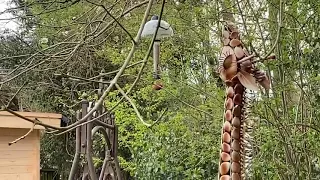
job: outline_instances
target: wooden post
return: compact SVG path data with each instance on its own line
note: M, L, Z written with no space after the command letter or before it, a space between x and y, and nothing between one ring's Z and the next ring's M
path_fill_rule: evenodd
M81 125L81 153L84 154L86 153L86 144L87 138L86 134L87 130L87 125L83 125L82 127ZM89 103L86 98L87 97L84 97L81 103L82 105L82 118L86 116L88 112L87 111L88 105L89 107Z
M87 125L83 125L82 127L81 125L81 154L86 154L87 152L86 153L87 136ZM82 118L86 116L88 112L87 111L89 104L89 103L86 98L88 97L84 96L82 102L81 101L82 109ZM86 162L84 166L82 180L86 180L88 176L88 166Z
M113 112L110 112L110 125L113 125L115 127L114 130L109 130L112 132L109 135L109 137L112 149L112 154L111 154L114 158L116 155L116 150L117 152L116 148L117 144L116 146L117 140L117 134L116 136L117 130L116 132L117 127L115 125L115 117Z
M73 180L75 179L78 168L80 158L81 144L81 127L77 127L76 130L76 150L73 162L69 175L68 180ZM82 115L81 116L81 112L77 111L76 114L77 119L81 119Z

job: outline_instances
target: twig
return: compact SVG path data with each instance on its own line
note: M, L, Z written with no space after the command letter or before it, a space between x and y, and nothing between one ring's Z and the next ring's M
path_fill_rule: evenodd
M34 120L21 115L16 112L11 110L12 109L5 108L4 110L12 114L25 120L35 124L37 125L41 125L41 126L52 129L60 129L62 128L55 127L48 124L43 123L39 120L38 119L34 119Z
M87 80L92 80L98 78L109 75L116 73L120 70L119 69L117 70L111 71L106 73L102 73L96 76L90 78ZM127 66L127 68L129 68L138 64L140 64L144 62L142 59L141 61L139 61L130 65Z
M143 119L143 118L140 113L139 111L132 100L131 99L122 89L118 84L115 84L116 87L119 91L124 97L132 106L135 112L142 123L148 127L152 126L151 125L151 124L146 123Z
M96 121L98 120L110 112L111 110L108 111L100 115L99 116L92 119L83 123L77 125L71 128L64 130L64 131L57 134L56 135L58 136L64 134L73 130L79 127L95 121L100 125L102 125L107 128L114 130L114 126L103 122L101 121ZM54 130L56 131L47 132L47 134L51 134L56 133L60 130Z
M88 117L89 117L102 105L105 98L109 93L118 80L125 70L130 62L137 48L137 44L133 43L132 47L122 66L118 72L115 76L110 82L110 84L99 99L95 105L86 115L87 116L82 117L82 119L76 122L75 123L64 128L62 129L69 129L74 127L80 124L85 122ZM139 43L144 26L147 20L147 18L151 10L151 9L153 2L154 1L149 1L149 3L145 11L145 13L138 32L135 39L135 42Z
M202 112L211 117L213 117L213 115L207 112L192 105L184 101L177 97L172 93L164 88L162 90L166 91L168 93L176 99L183 103L184 104L198 111Z
M117 19L117 18L112 15L104 5L95 3L88 0L85 0L88 2L94 5L102 7L113 20L123 29L130 38L135 45L136 43L136 42L134 38L132 36L126 29Z
M2 82L0 82L0 84L3 84L15 79L20 76L20 75L25 73L44 63L46 63L50 58L50 57L30 67L26 67L22 72L20 72L16 75ZM75 51L79 48L82 43L85 43L81 41L82 42L78 42L78 43L70 54L66 61L65 62L70 60L70 58L74 55ZM58 66L58 67L63 65L65 63L61 63L63 64ZM16 70L16 69L14 70L13 71L8 74L10 74ZM61 53L59 52L57 53L55 54L57 54ZM60 44L62 43L57 43Z
M237 64L242 63L246 61L249 60L254 57L255 57L255 55L251 55L247 57L245 57L242 59L236 62L239 63Z
M135 80L132 84L130 88L127 90L126 94L129 94L138 82L140 79L144 69L148 61L148 59L152 50L153 50L153 45L157 36L158 30L160 26L162 15L164 10L165 0L163 0L161 9L160 13L156 30L152 40L149 46L149 48L142 62L143 62L142 66L141 66L138 74ZM123 97L110 109L114 109L115 108L123 101L124 97Z
M277 45L280 38L281 31L282 25L282 0L280 0L279 5L279 18L278 27L276 39L271 49L270 50L262 59L267 59L269 57L276 47L276 45Z
M116 19L118 19L124 16L133 10L145 4L149 3L147 9L148 11L149 5L151 8L150 3L151 3L153 2L149 0L145 0L147 1L144 1L131 7L122 14L117 17ZM114 22L114 20L113 20L108 24L100 31L96 34L95 34L93 38L95 38L99 36L109 28ZM150 11L151 10L149 10L148 15Z
M319 133L320 133L320 129L319 129L315 127L313 126L315 125L309 124L298 123L294 123L292 124L287 124L287 126L300 126L307 127L316 131Z
M10 104L17 95L23 88L27 83L27 80L16 92L7 104L6 107L7 109L10 105Z
M9 73L6 75L8 76L15 72L16 71L29 60L33 58L39 54L44 54L41 52L45 52L47 50L52 49L57 46L64 44L78 44L78 42L62 42L55 44L44 49L40 51L35 53L21 63L13 70Z
M96 123L107 128L114 130L116 128L113 125L107 124L103 122L97 120L104 116L113 110L116 106L114 106L106 112L100 115L99 116L92 119L83 123L79 124L74 127L68 129L64 131L57 134L56 135L58 136L64 134L73 130L79 127L95 121L95 123ZM150 127L154 126L154 125L160 121L167 111L168 109L167 107L166 110L164 110L154 123L152 123ZM46 133L50 134L56 133L60 130L57 130L48 132ZM119 103L118 101L117 103Z
M88 79L80 77L67 74L53 74L56 76L66 77L70 79L70 80L79 81L79 80L91 82L97 83L110 84L110 82L104 81L103 82L95 80Z
M11 145L16 143L21 140L24 139L33 131L36 124L34 122L33 124L29 131L24 135L13 141L8 143L9 146L11 146Z
M154 120L154 123L149 127L151 128L152 127L160 121L168 110L168 108L166 108L160 115L157 119L155 122Z

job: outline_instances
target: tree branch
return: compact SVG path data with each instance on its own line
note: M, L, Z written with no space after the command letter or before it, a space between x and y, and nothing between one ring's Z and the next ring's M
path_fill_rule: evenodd
M25 138L34 130L35 124L36 123L34 123L28 132L24 135L17 139L13 141L8 143L9 146L11 146L11 145L16 143L21 140Z
M101 105L102 107L103 102L105 98L109 93L113 87L117 82L120 77L123 73L130 62L136 50L138 44L139 44L141 36L143 29L148 17L149 13L150 13L153 2L154 1L150 0L148 5L145 11L144 17L143 17L139 30L136 35L135 40L136 43L133 43L131 50L129 53L122 66L119 70L115 77L111 80L109 85L105 91L103 93L97 102L96 102L94 107L81 119L73 124L68 126L62 129L64 130L72 128L86 121L86 119L92 115Z

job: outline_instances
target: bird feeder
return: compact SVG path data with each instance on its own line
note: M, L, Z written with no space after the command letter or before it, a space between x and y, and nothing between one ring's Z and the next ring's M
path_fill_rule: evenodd
M158 27L159 17L155 15L151 18L151 20L146 23L143 30L142 35L142 37L153 37L156 32L157 28L158 28L157 35L156 36L153 47L153 51L154 71L154 78L156 79L160 79L159 72L159 68L160 48L160 39L167 37L173 36L173 30L170 25L170 24L165 21L161 20L160 22L160 26Z

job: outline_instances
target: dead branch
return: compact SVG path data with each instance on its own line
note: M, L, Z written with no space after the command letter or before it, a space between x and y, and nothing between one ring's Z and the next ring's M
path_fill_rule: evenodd
M9 109L5 108L5 111L7 111L12 114L16 116L32 123L36 125L38 125L42 126L46 128L58 130L56 129L61 129L56 127L55 127L41 122L41 121L35 118L36 119L31 119L21 115L18 113Z
M8 143L9 146L11 146L11 145L16 143L21 140L25 138L33 131L36 124L34 123L28 132L24 135L13 141Z

